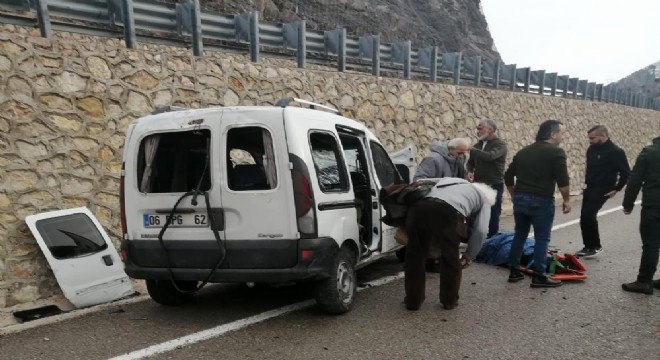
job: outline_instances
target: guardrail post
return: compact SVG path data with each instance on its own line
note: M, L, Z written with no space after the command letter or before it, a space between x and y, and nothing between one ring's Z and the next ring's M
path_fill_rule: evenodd
M558 83L558 73L552 73L553 76L550 78L552 79L550 85L551 88L550 91L551 96L555 97Z
M339 32L338 45L338 50L337 67L338 71L343 72L346 70L346 28L341 28Z
M410 79L411 75L411 42L412 41L408 40L404 42L404 60L403 64L404 78L406 79Z
M201 56L203 51L202 35L201 18L201 10L199 0L193 0L192 3L191 19L192 27L192 40L193 52L194 56Z
M257 11L253 11L250 15L250 54L252 62L259 62L259 17Z
M524 92L529 93L530 88L531 76L531 67L530 69L529 67L525 69L524 91Z
M376 76L380 76L380 35L374 35L372 38L372 75Z
M495 61L494 70L494 88L497 89L499 88L500 76L500 64L501 64L499 60L497 60Z
M544 94L545 87L545 83L546 71L544 70L540 70L539 74L540 74L539 84L539 88L538 93L542 95Z
M438 51L438 47L436 46L432 46L431 49L431 56L430 71L429 75L432 82L436 82L437 80L437 69Z
M475 59L475 65L474 84L476 86L480 86L481 82L482 63L482 59L481 56L476 56Z
M516 90L517 78L517 67L514 63L512 66L511 64L511 71L510 86L509 86L511 91L515 91Z
M597 84L597 88L596 95L597 101L601 102L602 101L603 91L603 84Z
M123 23L125 40L126 47L133 50L136 46L136 42L135 27L134 17L133 0L122 0L123 19Z
M297 62L299 68L304 68L306 64L306 21L301 19L298 23L298 31L297 54Z
M51 36L52 32L47 3L47 0L36 0L36 5L37 15L41 36L47 38Z
M460 79L462 63L462 52L458 52L453 71L453 83L457 85L460 84Z

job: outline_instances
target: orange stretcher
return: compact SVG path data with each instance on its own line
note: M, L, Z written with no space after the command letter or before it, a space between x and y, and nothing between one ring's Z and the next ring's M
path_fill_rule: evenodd
M547 272L551 279L565 281L576 281L585 280L587 277L585 268L575 255L571 254L559 254L558 252L548 251L548 258ZM531 260L526 267L521 266L520 270L532 276L533 272L532 267L534 260Z

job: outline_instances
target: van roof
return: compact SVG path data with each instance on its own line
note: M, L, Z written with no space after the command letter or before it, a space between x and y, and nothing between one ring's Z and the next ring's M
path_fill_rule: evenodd
M285 111L292 114L301 113L313 113L315 119L322 120L349 127L369 134L375 138L375 135L363 124L355 120L338 115L325 111L313 109L289 106L283 108L276 106L235 106L231 107L215 107L196 109L188 109L178 108L175 110L161 112L136 119L133 124L137 127L144 129L166 129L172 126L178 126L180 120L207 116L214 113L230 111L243 112L243 111L252 112L278 112ZM295 119L295 115L291 118Z

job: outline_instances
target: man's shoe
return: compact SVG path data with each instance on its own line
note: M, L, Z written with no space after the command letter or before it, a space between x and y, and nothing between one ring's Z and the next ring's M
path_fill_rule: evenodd
M510 274L508 278L508 282L513 283L518 282L524 279L524 274L519 270L511 269L510 272Z
M660 279L656 280L654 280L653 283L653 287L657 289L660 289Z
M602 247L598 247L600 248L595 248L591 249L582 256L587 259L591 259L596 257L603 251Z
M562 285L562 281L552 279L548 277L542 277L534 276L531 282L530 287L535 288L542 288L557 287Z
M637 281L634 282L622 284L622 289L626 291L646 294L648 295L652 295L653 293L653 288L655 284L653 283L645 283Z
M585 256L585 254L591 250L590 248L586 247L583 248L575 253L576 256Z
M458 302L457 301L451 304L442 304L444 309L447 310L451 310L458 306Z

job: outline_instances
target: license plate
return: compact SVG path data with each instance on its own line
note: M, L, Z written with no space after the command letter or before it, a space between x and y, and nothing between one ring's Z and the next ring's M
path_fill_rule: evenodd
M169 227L208 227L208 218L207 214L176 214L172 216L163 214L143 214L143 224L145 228L163 228L168 221L170 223Z

